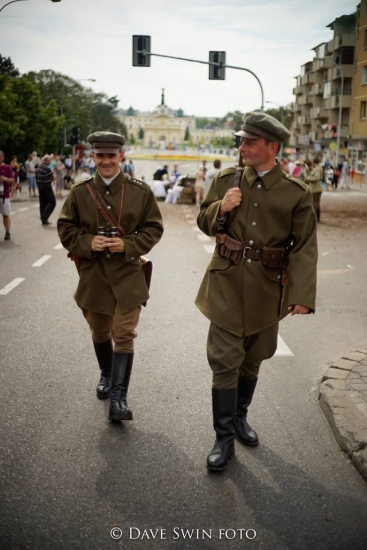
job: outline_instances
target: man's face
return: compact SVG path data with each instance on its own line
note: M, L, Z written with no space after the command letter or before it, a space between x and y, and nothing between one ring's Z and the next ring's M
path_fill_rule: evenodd
M250 166L256 169L260 167L268 165L275 157L277 148L277 144L273 142L267 143L264 138L253 139L245 138L241 138L241 145L239 149L243 160L246 166Z
M118 174L120 170L120 166L119 165L122 161L124 157L124 152L122 151L118 153L95 153L93 152L92 156L95 162L96 167L98 171L101 176L107 179L111 178Z

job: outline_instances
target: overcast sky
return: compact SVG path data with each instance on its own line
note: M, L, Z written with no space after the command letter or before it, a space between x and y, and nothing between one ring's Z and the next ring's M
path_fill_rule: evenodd
M53 3L49 0L27 0L9 5L0 14L0 54L10 58L21 73L51 69L77 79L94 78L97 82L89 84L95 92L103 92L110 96L117 95L120 101L119 106L125 109L131 106L141 111L154 109L160 102L161 88L165 88L166 104L173 109L182 108L185 114L199 116L222 116L229 111L238 110L244 112L261 107L260 86L253 75L245 71L226 69L226 81L208 81L208 65L155 57L151 57L151 68L132 67L132 34L151 35L151 52L155 53L208 61L209 50L226 51L227 64L246 68L256 74L263 87L265 100L285 105L293 101L294 77L300 74L301 65L312 59L314 46L332 39L334 33L326 26L342 15L354 13L358 1L354 0L113 0L63 0L59 3ZM6 0L0 0L0 7L6 4ZM265 104L265 108L271 108L272 104Z

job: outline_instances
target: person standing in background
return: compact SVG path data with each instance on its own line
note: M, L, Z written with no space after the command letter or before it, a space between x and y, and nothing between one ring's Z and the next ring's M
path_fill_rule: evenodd
M46 155L36 171L36 180L39 192L40 214L42 225L48 225L53 223L47 220L55 208L56 204L56 199L52 188L52 184L54 180L54 175L50 167L51 159L50 155Z
M0 151L0 212L3 217L3 222L5 229L5 235L4 240L10 240L10 228L11 224L10 219L11 210L10 195L10 188L15 184L14 174L11 166L4 163L5 156L3 151Z

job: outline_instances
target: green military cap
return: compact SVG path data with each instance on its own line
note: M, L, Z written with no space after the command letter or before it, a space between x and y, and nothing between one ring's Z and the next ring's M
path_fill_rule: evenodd
M274 141L278 143L282 143L289 138L291 134L285 126L280 122L278 120L262 111L254 111L246 114L243 117L244 124L241 126L241 130L235 133L236 135L250 139L264 138L270 141Z
M111 132L103 131L99 131L93 133L88 136L87 140L92 146L93 151L97 153L116 153L121 151L122 147L125 143L125 137L119 134Z

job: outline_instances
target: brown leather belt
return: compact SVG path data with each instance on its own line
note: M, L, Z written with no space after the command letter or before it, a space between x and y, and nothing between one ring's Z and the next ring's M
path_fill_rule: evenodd
M217 233L216 238L217 250L219 255L228 259L233 263L237 264L242 256L245 259L257 261L261 261L265 267L276 269L285 269L288 267L289 255L291 248L290 246L282 247L264 247L261 249L254 249L230 237L224 233Z

